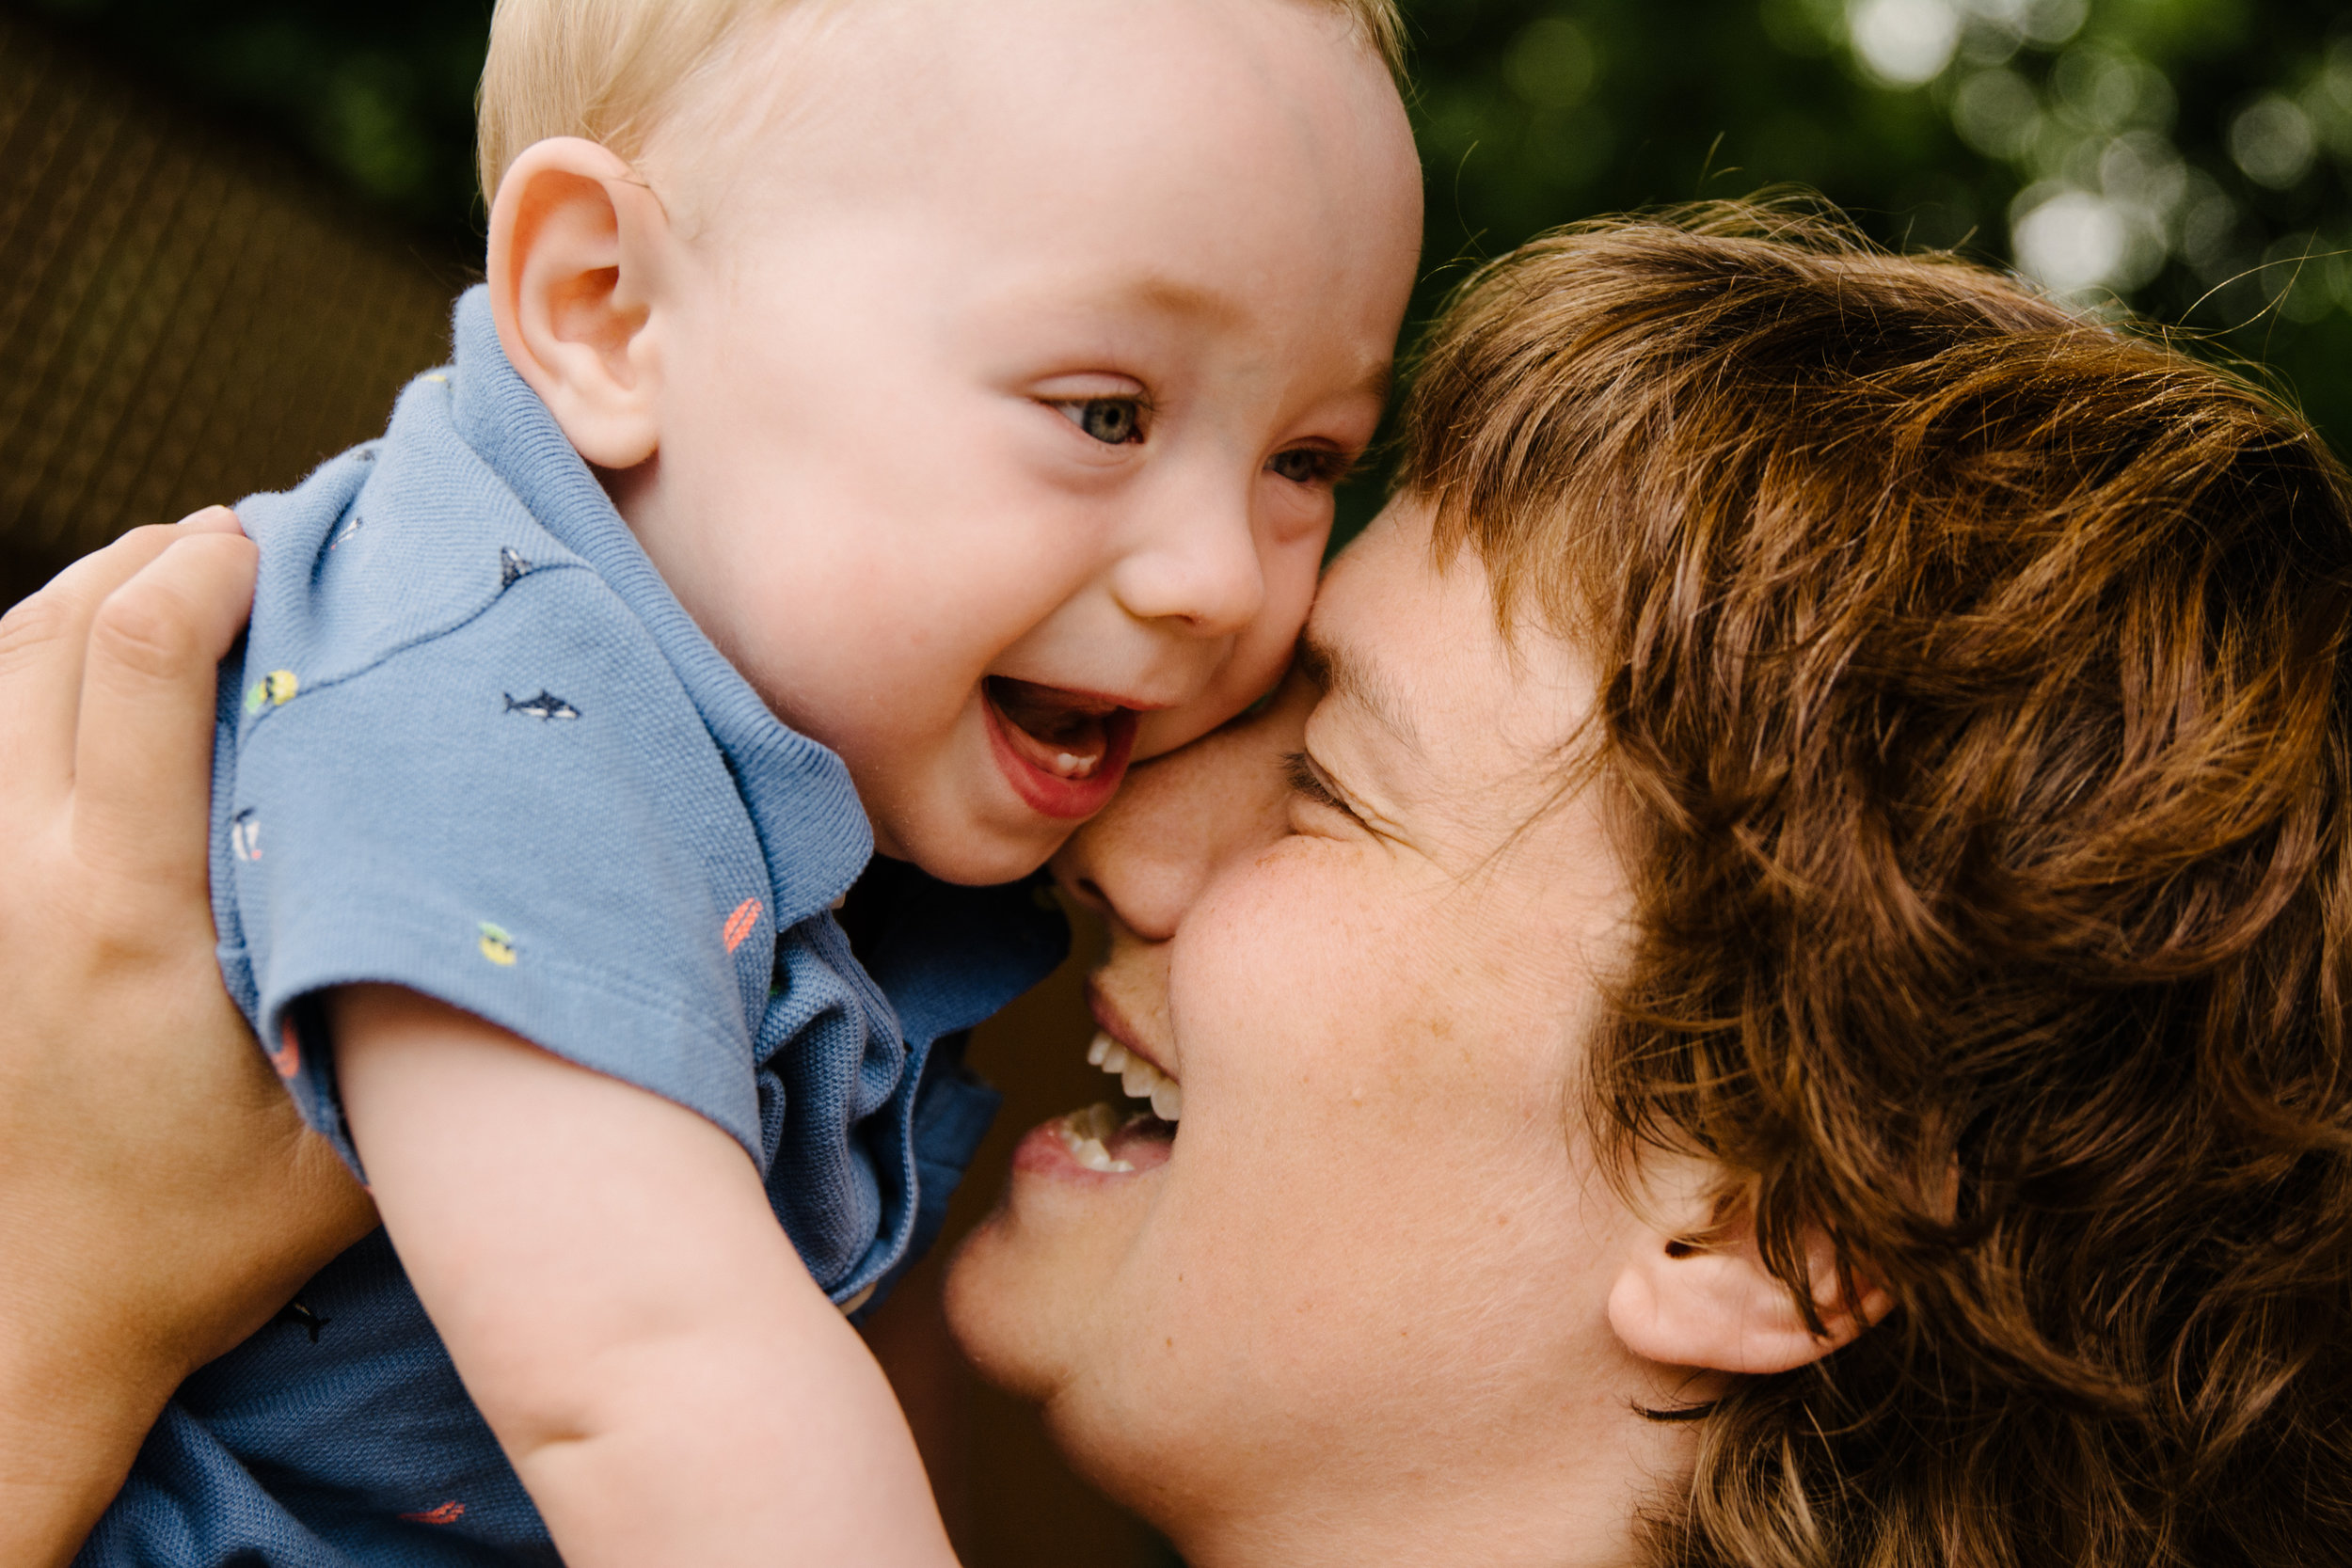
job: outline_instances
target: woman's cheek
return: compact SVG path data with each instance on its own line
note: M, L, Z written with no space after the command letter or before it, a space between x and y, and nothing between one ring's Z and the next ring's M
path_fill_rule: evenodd
M1407 1085L1411 1037L1427 1033L1419 1018L1423 958L1404 918L1365 878L1367 853L1355 845L1295 834L1281 839L1204 893L1170 958L1169 992L1190 1124L1198 1117L1251 1128L1268 1168L1309 1158L1327 1164L1355 1140L1417 1114Z

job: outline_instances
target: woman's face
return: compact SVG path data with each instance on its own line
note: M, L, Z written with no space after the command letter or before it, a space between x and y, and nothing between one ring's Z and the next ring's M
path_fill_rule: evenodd
M1400 503L1330 570L1297 669L1272 707L1145 769L1057 863L1066 883L1106 913L1112 950L1091 985L1104 1029L1181 1084L1181 1132L1172 1143L1114 1136L1105 1153L1133 1170L1088 1169L1062 1122L1037 1129L1023 1145L1006 1202L960 1254L949 1284L951 1319L967 1352L992 1379L1042 1402L1062 1444L1097 1482L1161 1525L1196 1562L1283 1550L1293 1560L1404 1560L1406 1536L1441 1528L1456 1557L1558 1556L1575 1539L1615 1556L1630 1507L1628 1473L1590 1456L1634 1453L1669 1467L1681 1436L1633 1413L1673 1396L1609 1334L1605 1297L1636 1226L1596 1174L1573 1110L1581 1041L1629 904L1593 790L1563 790L1565 749L1592 700L1592 677L1567 645L1532 630L1504 642L1477 562L1431 564L1426 517Z

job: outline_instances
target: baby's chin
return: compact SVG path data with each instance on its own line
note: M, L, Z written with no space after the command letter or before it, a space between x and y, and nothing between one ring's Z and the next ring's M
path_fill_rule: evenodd
M876 853L890 859L908 862L942 881L963 886L988 886L1022 880L1043 866L1082 823L1040 821L1033 832L1011 831L993 824L929 820L889 821L875 819Z

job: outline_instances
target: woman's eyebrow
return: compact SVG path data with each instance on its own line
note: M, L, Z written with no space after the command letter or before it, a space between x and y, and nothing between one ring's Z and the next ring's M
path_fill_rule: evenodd
M1373 716L1394 738L1417 753L1426 754L1408 708L1378 663L1317 636L1311 629L1300 638L1297 658L1308 676L1325 690L1357 704Z

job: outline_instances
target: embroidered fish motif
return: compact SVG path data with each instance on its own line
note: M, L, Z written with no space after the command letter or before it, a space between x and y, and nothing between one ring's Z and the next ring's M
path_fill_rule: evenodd
M511 547L502 546L500 553L501 562L501 591L510 588L516 581L528 575L534 569L534 563L522 557Z
M538 719L543 721L578 720L582 716L572 705L544 689L534 697L518 702L509 694L505 694L505 711Z
M442 1526L453 1524L468 1512L463 1503L452 1499L427 1511L403 1513L397 1516L404 1522Z
M284 705L297 694L300 685L298 677L292 671L280 670L272 673L254 683L245 694L244 704L247 714L258 714L267 705Z
M231 849L237 858L249 862L257 862L263 857L261 846L261 826L256 810L246 809L236 814L231 824Z
M301 1053L296 1028L293 1016L289 1013L281 1023L281 1044L278 1049L269 1052L268 1056L273 1068L282 1079L291 1080L297 1076L301 1069Z
M518 955L515 941L511 934L497 925L483 921L479 926L479 950L484 958L495 965L501 967L513 967L517 963Z
M746 900L732 912L723 928L723 936L727 953L732 954L739 948L756 927L763 911L763 906L760 900L754 898Z

